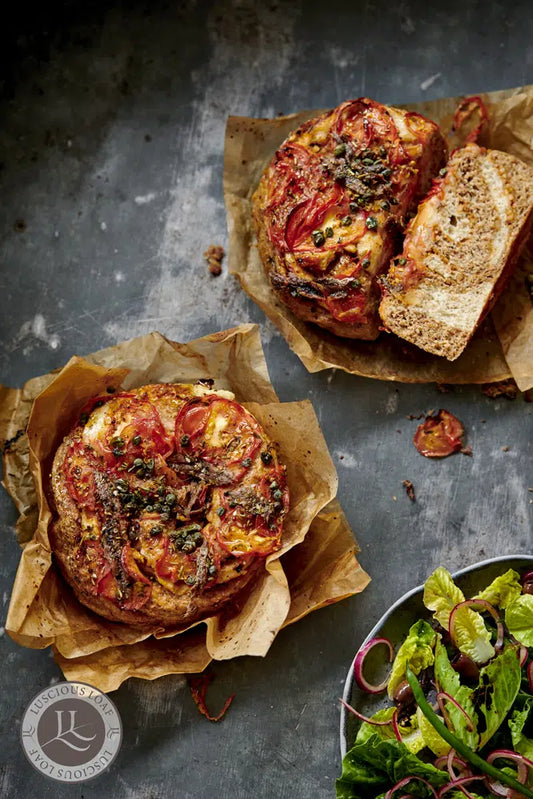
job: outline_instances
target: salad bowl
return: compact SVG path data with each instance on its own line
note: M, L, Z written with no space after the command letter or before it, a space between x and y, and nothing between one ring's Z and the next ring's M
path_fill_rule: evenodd
M432 618L432 612L423 605L424 584L409 591L397 600L386 612L369 633L361 645L359 652L373 639L380 637L388 639L396 651L406 637L410 628L417 620L422 619L429 622ZM453 580L466 596L474 596L500 575L510 569L520 572L533 569L533 555L520 554L497 557L476 563L452 574ZM359 688L354 677L354 670L358 655L356 654L349 669L344 687L343 700L367 717L390 705L387 693L369 694ZM365 675L371 683L380 683L390 667L383 647L377 647L369 652L365 660ZM342 705L341 711L340 740L342 758L354 743L357 731L361 722Z

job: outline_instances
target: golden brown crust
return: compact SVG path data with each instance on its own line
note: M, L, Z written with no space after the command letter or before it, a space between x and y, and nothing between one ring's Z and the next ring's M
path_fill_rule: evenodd
M343 105L307 122L285 140L264 173L253 197L253 214L260 257L273 289L281 301L299 318L316 324L342 337L370 340L377 338L380 322L377 311L380 296L377 278L401 246L400 236L407 218L443 163L447 145L436 125L423 118L361 98Z
M230 398L201 387L160 384L104 398L102 405L82 414L81 421L62 442L54 458L51 481L55 512L50 532L51 546L59 567L80 602L106 619L142 627L177 627L189 625L216 612L250 585L264 569L264 557L281 546L282 522L289 503L284 468L278 461L276 451L255 419Z

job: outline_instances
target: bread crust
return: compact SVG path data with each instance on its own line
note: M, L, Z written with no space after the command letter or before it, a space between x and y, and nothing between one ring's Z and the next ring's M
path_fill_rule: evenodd
M81 422L67 435L54 456L51 478L54 514L49 535L55 560L78 600L91 610L109 620L143 628L187 626L220 610L250 586L263 573L265 557L281 547L283 520L289 505L284 466L280 464L275 447L254 418L226 394L206 390L200 386L158 384L100 399L103 404L81 414Z
M379 334L380 319L377 312L380 296L377 279L394 254L401 250L401 235L409 216L444 162L446 144L437 126L420 116L360 98L308 121L285 140L262 176L253 198L253 214L259 252L265 271L278 298L300 319L314 323L341 337L372 340Z

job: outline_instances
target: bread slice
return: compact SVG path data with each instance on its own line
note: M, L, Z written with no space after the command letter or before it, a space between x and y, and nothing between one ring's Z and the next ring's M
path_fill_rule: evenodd
M407 229L402 256L394 259L384 281L380 315L388 330L428 352L443 356L452 361L459 357L482 319L490 309L509 278L533 224L533 169L517 158L507 153L481 148L475 144L469 144L451 154L444 177L437 179Z

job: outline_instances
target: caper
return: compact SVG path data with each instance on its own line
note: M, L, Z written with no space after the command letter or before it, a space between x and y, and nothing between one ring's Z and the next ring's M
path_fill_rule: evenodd
M195 584L195 577L191 575L187 577L186 580L187 585L191 585L191 586Z
M249 457L245 457L241 462L242 464L245 468L249 468L252 464L252 459Z
M272 460L272 455L270 452L266 451L261 453L261 459L264 464L268 465Z
M137 468L141 467L143 466L143 462L142 459L138 458L135 458L133 462L133 466Z
M345 154L346 150L346 144L342 143L340 143L335 147L334 151L334 155L335 157L339 157Z
M151 528L150 533L151 536L155 536L158 535L163 532L163 527L160 525L156 525Z
M155 463L153 459L150 459L146 460L144 465L148 471L152 471L154 468Z
M373 230L377 228L378 226L378 220L373 216L369 216L366 220L366 226L369 230Z
M142 439L140 435L135 435L132 439L132 441L133 445L137 446L141 444L142 440Z
M190 442L190 437L186 434L185 434L181 437L180 442L181 446L188 446Z
M170 506L171 506L175 503L176 499L175 495L170 493L166 495L165 500L166 504Z
M370 265L370 259L366 258L365 258L361 261L361 265L363 269L368 269Z
M283 497L283 493L281 490L277 489L273 492L273 497L275 500L279 500Z
M216 512L219 517L220 517L224 516L226 512L224 507L218 507Z
M325 242L325 238L324 233L320 230L316 230L312 232L312 236L313 242L316 247L322 247Z
M217 569L215 565L213 564L211 564L208 568L208 573L210 576L214 576L217 572Z
M329 226L327 226L324 231L325 235L327 238L331 238L334 235L333 228Z
M350 216L346 216L342 219L341 223L343 226L347 226L351 225L352 221L352 219Z

